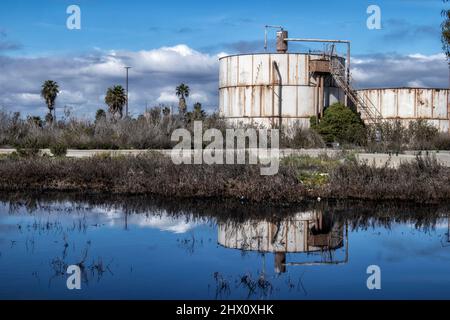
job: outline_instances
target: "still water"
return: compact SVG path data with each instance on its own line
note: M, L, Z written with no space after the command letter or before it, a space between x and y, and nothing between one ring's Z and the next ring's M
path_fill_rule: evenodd
M439 206L420 208L411 206L335 203L309 204L294 208L265 208L236 203L178 203L140 198L104 199L56 195L43 197L0 195L0 299L303 299L450 299L450 252L448 208ZM68 290L66 269L71 265L79 265L82 271L81 290ZM381 290L367 290L367 268L373 264L381 268Z

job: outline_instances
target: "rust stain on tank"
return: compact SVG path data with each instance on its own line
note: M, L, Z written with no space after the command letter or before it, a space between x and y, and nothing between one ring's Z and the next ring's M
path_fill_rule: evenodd
M290 55L288 55L287 58L287 75L286 80L287 78L286 83L288 83L289 85L290 81L290 72L288 71L292 70L290 68Z
M259 94L260 110L260 115L264 115L263 116L265 115L265 111L263 108L263 104L262 93L263 87L260 87L259 90ZM264 112L262 111L264 110Z
M434 101L434 93L432 90L431 99L431 103L432 117L434 117L434 108L435 110Z
M424 90L420 89L418 91L418 101L421 106L426 105L427 105L427 100L425 100L426 98L424 96Z
M450 120L450 102L449 97L450 99L449 91L447 91L447 115ZM449 133L450 131L450 124L449 126Z
M272 75L273 70L272 63L272 57L270 54L268 57L268 64L269 78L268 78L270 82L273 76Z
M304 69L305 79L305 83L308 83L309 81L309 65L310 57L309 55L305 57L305 62L304 60L305 64Z
M243 91L242 88L238 88L238 98L239 112L240 114L245 116L246 112L245 109L245 105L243 100L244 100L242 95Z
M238 55L237 60L237 69L236 84L239 85L240 83L240 58Z

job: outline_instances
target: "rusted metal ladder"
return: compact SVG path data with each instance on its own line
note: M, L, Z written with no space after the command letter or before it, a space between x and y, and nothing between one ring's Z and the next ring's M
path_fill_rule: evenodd
M346 76L346 68L336 56L330 56L330 67L332 76L338 86L343 89L347 96L352 102L357 109L359 111L365 116L366 123L375 125L379 124L382 120L382 115L380 112L369 98L363 96L359 93L354 90L351 85L352 81L350 74L348 80Z

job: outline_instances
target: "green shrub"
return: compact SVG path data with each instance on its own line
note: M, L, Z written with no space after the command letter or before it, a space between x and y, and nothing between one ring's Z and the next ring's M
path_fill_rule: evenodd
M66 156L67 152L67 147L65 144L61 143L54 143L50 148L51 153L56 157L62 157Z
M299 175L298 178L301 184L308 188L308 189L313 188L323 187L325 185L329 182L329 176L327 173L309 172L302 171Z
M282 164L293 168L297 171L307 170L311 171L328 172L336 167L340 164L340 160L336 158L332 158L324 154L317 157L305 156L290 156L282 159Z
M342 144L347 144L364 145L366 142L366 132L364 124L359 114L356 113L349 108L339 103L336 103L325 110L323 118L320 120L319 124L314 124L315 119L311 119L312 128L316 130L324 139L327 143L338 142Z

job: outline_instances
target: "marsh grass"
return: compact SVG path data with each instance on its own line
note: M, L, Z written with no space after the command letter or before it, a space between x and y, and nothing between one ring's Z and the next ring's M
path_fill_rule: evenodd
M450 168L443 167L432 157L418 157L413 163L402 163L398 169L387 166L377 168L365 163L360 163L350 156L345 159L322 156L316 159L307 157L287 158L280 165L279 173L274 176L261 176L260 165L174 165L171 159L155 152L135 157L122 156L114 157L110 155L81 159L38 157L21 157L0 159L0 191L29 192L57 191L123 195L147 195L167 197L173 199L233 199L245 202L286 204L302 202L307 199L348 199L381 200L405 200L428 203L450 200Z
M98 118L94 121L76 118L68 116L51 125L31 117L24 119L17 113L13 114L0 110L0 147L12 147L24 149L44 149L59 146L67 148L84 150L89 149L105 149L109 150L126 149L170 149L178 143L170 141L174 130L183 128L193 133L194 129L194 121L188 117L173 114L165 114L160 107L149 109L146 113L135 118L125 118L113 121L107 117L103 116ZM280 139L281 147L288 148L321 148L325 146L322 138L315 131L303 128L297 124L291 127L282 127ZM196 120L202 120L203 130L216 129L224 134L226 130L235 128L246 129L262 129L262 126L241 123L233 124L228 123L216 113L212 113Z
M434 157L420 157L418 156L414 162L408 163L403 163L397 168L392 168L387 164L380 168L375 167L365 163L360 164L355 161L347 161L330 172L329 190L329 194L336 198L347 198L377 200L408 200L418 202L431 202L448 201L450 198L450 169L440 165Z
M399 120L393 121L385 121L376 126L371 126L367 127L367 133L368 139L366 147L367 151L372 152L397 153L401 153L406 150L450 150L450 135L447 133L440 133L438 129L430 123L423 119L420 119L410 122L408 126L404 126Z
M149 194L180 198L232 198L259 202L264 201L301 201L306 194L302 185L298 183L295 173L290 167L282 167L278 175L272 177L260 175L260 167L256 165L174 165L170 158L165 157L157 153L152 153L135 157L97 157L82 159L54 158L43 157L29 158L6 159L0 160L0 190L9 190L48 191L52 190L65 191L104 192L116 194Z
M326 145L321 135L312 129L305 128L298 124L293 125L288 127L283 127L281 134L280 145L284 148L301 148L305 149L316 148L325 148Z

